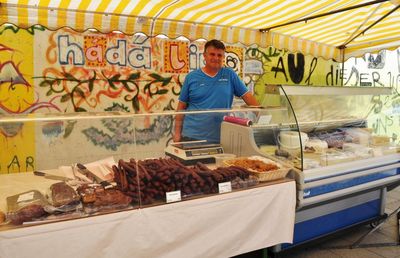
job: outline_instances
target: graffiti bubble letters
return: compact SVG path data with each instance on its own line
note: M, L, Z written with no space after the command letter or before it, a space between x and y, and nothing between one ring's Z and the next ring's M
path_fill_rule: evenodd
M62 65L70 65L81 66L85 65L95 67L105 67L107 63L111 65L126 66L128 65L137 69L151 69L151 47L137 44L128 44L127 39L118 39L116 45L111 45L110 40L108 43L106 37L102 36L84 36L84 48L82 48L80 40L73 41L71 35L58 35L58 43L59 63Z
M82 47L75 43L70 43L69 39L69 35L60 35L58 38L59 61L61 65L73 64L74 65L83 65L84 63L84 56Z
M188 73L189 69L189 58L188 43L180 41L164 41L164 71L170 73Z
M84 50L85 56L87 60L87 65L93 67L102 67L106 66L106 64L105 59L103 54L105 51L107 42L106 37L92 36L84 36Z
M199 68L204 66L204 58L202 54L199 50L199 46L195 45L196 44L191 44L189 48L189 63L190 69L191 71Z

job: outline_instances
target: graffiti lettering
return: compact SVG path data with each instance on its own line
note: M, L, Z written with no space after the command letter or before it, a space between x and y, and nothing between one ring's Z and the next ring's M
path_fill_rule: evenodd
M305 81L306 84L308 85L312 85L311 82L311 76L316 68L317 64L317 61L318 59L314 57L311 62L309 72L309 74L306 80Z
M70 35L58 35L58 43L59 63L62 65L66 65L70 64L75 65L84 65L86 61L91 66L106 66L105 62L116 65L124 66L128 63L132 68L138 68L151 69L151 47L136 45L131 45L131 49L127 50L127 43L125 39L117 40L117 46L112 46L106 49L106 38L102 37L92 36L85 37L85 52L78 43L74 42L75 43L70 42Z
M368 73L360 73L360 86L372 86L372 84L369 80L369 78Z
M21 172L20 169L20 164L17 156L15 154L14 156L9 164L8 163L7 170L8 168L8 173L16 172L15 168L16 170L17 168L17 172ZM11 172L10 170L11 167Z
M386 134L387 132L387 128L393 125L394 123L392 117L386 116L383 118L377 118L377 120L373 123L372 128L373 126L374 133L379 134Z
M359 73L357 69L353 66L351 69L350 75L349 76L347 80L344 85L351 86L356 86L358 85L359 77ZM348 85L350 80L353 76L354 75L355 75L355 79L356 79L355 83L351 85Z
M288 61L289 73L291 80L295 83L299 83L302 81L304 74L304 66L305 64L304 55L300 53L298 53L296 54L297 60L297 64L296 66L295 61L294 54L288 54Z
M374 71L373 73L372 71L372 75L373 85L375 88L378 84L380 86L384 86L380 81L380 75L379 73Z
M172 68L178 70L182 69L185 65L186 64L185 61L180 58L179 53L179 45L177 44L172 43L170 46L170 53L169 58L170 56L170 61Z
M113 47L110 47L106 52L106 58L110 64L122 66L126 66L126 41L124 40L117 40L117 46Z
M16 155L14 155L11 160L7 165L7 173L8 173L25 172L23 171L21 171L21 165L20 161L21 159ZM25 171L32 171L35 169L34 160L35 159L31 156L26 156L25 161ZM0 172L2 167L0 164Z
M149 47L141 46L143 47L138 47L131 50L130 51L128 57L128 61L131 66L135 68L138 68L151 69L151 50Z
M69 36L67 35L62 35L58 38L59 60L60 64L65 65L69 64L78 65L83 65L84 63L84 55L83 50L78 44L69 42ZM72 57L69 56L72 55Z
M199 52L198 54L198 49L197 45L193 44L192 43L189 47L189 68L191 71L196 69L200 67L201 67L200 59L202 55Z
M275 72L274 78L277 78L277 73L279 72L283 73L283 74L285 77L286 83L288 80L285 69L283 61L283 58L281 57L279 57L277 66L276 67L272 67L271 70L271 71Z
M102 36L98 36L94 35L96 36L84 36L84 48L85 56L87 60L87 64L88 66L97 67L103 67L106 65L104 55L105 50L107 42L106 38Z
M32 156L28 156L27 158L26 156L25 163L25 171L28 171L29 166L33 172L34 168L34 158Z
M330 71L326 76L326 85L332 86L340 84L343 77L342 71L338 69L334 69L333 65L330 66Z

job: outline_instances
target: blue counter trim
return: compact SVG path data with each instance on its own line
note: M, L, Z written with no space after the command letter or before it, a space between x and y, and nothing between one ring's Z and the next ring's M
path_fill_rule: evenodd
M381 200L377 199L369 202L336 212L295 224L294 231L294 237L293 244L282 244L282 249L286 249L307 241L318 238L348 227L380 217Z
M303 198L308 198L319 195L328 193L358 185L385 178L399 174L399 169L391 169L391 170L380 172L373 174L368 175L344 180L336 182L329 184L321 185L316 187L308 188L304 189L303 194Z
M318 181L325 179L339 176L356 173L358 172L362 172L368 169L372 169L379 168L379 167L391 165L399 163L399 161L395 161L397 162L393 162L380 165L376 166L372 166L365 168L360 169L356 169L340 173L332 174L334 175L322 176L317 178L309 179L304 179L305 184L306 183Z

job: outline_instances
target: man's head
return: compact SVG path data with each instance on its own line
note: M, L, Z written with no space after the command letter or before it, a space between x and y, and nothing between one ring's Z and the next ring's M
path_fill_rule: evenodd
M206 69L210 71L218 71L223 66L225 57L225 46L221 41L213 39L213 40L208 41L205 45L204 50L204 57L206 65Z

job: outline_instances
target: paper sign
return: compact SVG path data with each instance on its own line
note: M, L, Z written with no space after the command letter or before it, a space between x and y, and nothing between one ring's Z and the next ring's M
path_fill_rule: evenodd
M231 186L231 182L229 181L230 182L226 182L220 183L218 184L219 192L220 193L224 193L231 192L232 190Z
M257 123L257 124L264 125L268 125L270 122L272 118L272 116L270 115L261 115L258 120Z
M166 202L168 203L181 201L181 192L179 189L178 191L166 192Z
M32 200L34 196L34 192L30 192L20 195L19 196L17 200L17 202L22 202Z

